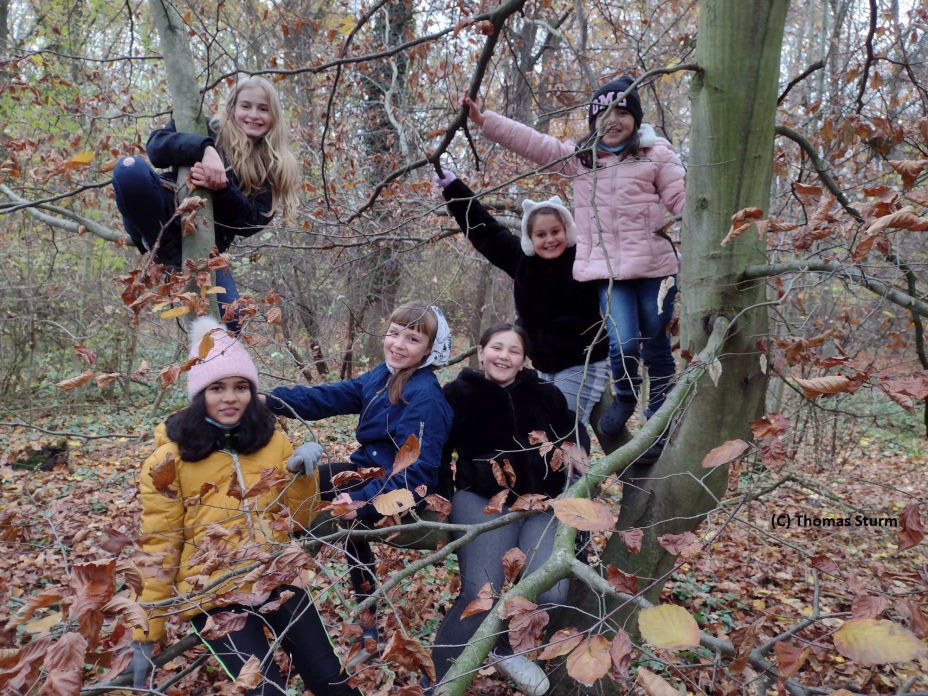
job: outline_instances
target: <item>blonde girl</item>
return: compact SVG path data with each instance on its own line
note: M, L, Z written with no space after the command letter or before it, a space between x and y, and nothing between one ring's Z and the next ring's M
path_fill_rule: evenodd
M259 232L277 215L290 220L299 204L300 171L296 159L289 148L289 131L277 91L269 81L261 77L253 76L238 81L218 116L210 122L208 135L178 132L173 121L149 134L146 149L151 165L139 156L120 159L113 172L113 184L116 202L128 234L141 253L154 252L155 261L173 269L181 268L182 248L180 220L174 218L175 204L173 187L180 166L190 166L192 184L211 190L214 204L215 242L219 252L226 252L236 236L247 237ZM218 269L215 282L226 290L217 297L221 309L240 297L228 269ZM170 170L159 175L150 165Z

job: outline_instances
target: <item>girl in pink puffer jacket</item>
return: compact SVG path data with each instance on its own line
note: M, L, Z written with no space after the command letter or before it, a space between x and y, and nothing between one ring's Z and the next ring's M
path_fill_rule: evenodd
M647 124L642 125L642 106L631 77L623 77L603 85L594 94L588 109L590 132L579 144L554 138L491 111L482 112L472 99L464 97L472 121L480 126L485 137L551 171L572 178L578 246L572 274L577 281L598 280L600 304L610 342L610 360L615 382L615 400L598 425L607 436L628 438L625 425L637 406L640 383L639 360L643 358L650 380L650 398L645 414L650 415L660 407L676 371L667 330L676 291L675 285L668 290L659 308L657 300L663 281L676 275L679 267L678 255L667 237L659 233L665 222L665 209L675 216L682 214L685 201L684 170L673 147ZM661 437L639 461L656 460L665 443Z

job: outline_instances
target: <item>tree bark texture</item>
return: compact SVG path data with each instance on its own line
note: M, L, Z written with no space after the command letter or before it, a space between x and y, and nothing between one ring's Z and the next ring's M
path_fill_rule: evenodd
M206 123L203 115L199 88L196 78L194 61L187 42L187 31L174 6L165 0L148 0L153 22L158 32L171 96L171 102L176 129L180 132L207 134ZM208 201L204 210L196 215L197 225L196 233L183 237L183 260L208 258L211 247L215 244L213 221L212 199L209 191L199 189L194 192ZM175 193L179 202L189 195L186 185L189 168L183 167L179 171ZM214 312L219 312L213 300L212 304Z
M644 534L641 553L630 554L617 534L612 537L603 553L602 564L613 564L638 577L646 599L656 602L676 559L658 544L660 535L696 530L726 490L727 466L710 472L700 467L706 452L730 439L750 437L749 422L763 413L767 379L759 360L769 331L764 282L739 283L744 268L765 259L764 243L748 233L726 247L720 247L734 213L751 205L767 212L770 192L779 63L787 0L719 0L701 3L696 60L701 70L692 78L691 95L693 121L687 175L687 202L684 215L681 274L681 347L691 356L703 349L716 317L723 317L732 322L720 361L717 385L708 374L702 377L688 403L670 419L671 439L659 461L650 467L635 465L626 470L618 529L641 528ZM595 616L612 615L612 625L635 633L638 622L629 620L633 608L611 614L618 604L591 593L581 608ZM553 690L551 694L573 693L574 685ZM582 620L576 613L567 622ZM655 421L669 415L658 412Z

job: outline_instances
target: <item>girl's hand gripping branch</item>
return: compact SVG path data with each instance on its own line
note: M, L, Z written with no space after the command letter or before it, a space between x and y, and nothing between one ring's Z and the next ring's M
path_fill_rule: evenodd
M475 101L466 95L462 99L462 104L468 108L468 118L477 125L482 126L485 118L484 115Z
M316 442L307 442L298 447L289 458L286 469L295 474L304 474L308 477L311 477L316 469L324 453L322 446Z
M223 161L217 150L211 146L206 146L202 160L191 167L191 180L196 186L215 190L224 189L228 183L227 177Z

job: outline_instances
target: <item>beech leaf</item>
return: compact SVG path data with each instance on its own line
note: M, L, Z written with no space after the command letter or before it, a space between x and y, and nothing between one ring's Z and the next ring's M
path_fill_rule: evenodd
M630 553L639 553L641 550L641 544L643 537L643 530L634 527L633 529L620 531L617 533Z
M637 672L636 683L641 686L647 696L679 696L679 691L672 686L660 676L643 667L639 667Z
M519 547L513 547L504 553L502 557L502 564L504 571L504 576L507 581L512 582L518 577L522 570L526 559L526 555Z
M854 381L843 375L828 376L808 379L793 378L793 381L803 390L805 398L810 399L816 399L818 396L852 392L855 386Z
M461 618L466 618L470 616L488 611L493 606L494 598L492 586L490 582L486 582L481 588L476 599L469 603L462 613Z
M784 679L795 675L804 664L810 653L808 648L800 648L781 641L776 643L774 647L777 658L778 673L780 678Z
M386 493L375 496L371 502L378 513L384 516L388 516L400 514L414 507L416 503L412 492L404 488L398 488Z
M897 532L898 546L898 550L903 551L916 545L923 540L925 531L922 525L917 503L911 503L903 509L899 519L901 529Z
M569 526L582 531L600 531L611 530L615 523L611 509L603 503L583 498L568 498L551 501L550 504L556 516L560 521Z
M57 383L56 386L64 391L71 390L80 386L87 382L94 377L91 370L86 370L86 371L75 377Z
M560 630L554 633L547 644L538 656L538 660L548 660L563 656L571 652L583 639L583 635L579 633L577 629L573 627L569 627Z
M398 451L394 461L391 477L396 475L417 461L420 455L420 446L418 438L414 434L410 434Z
M639 612L638 618L639 630L644 640L653 645L670 650L679 650L693 648L699 646L699 629L695 620L686 609L677 605L669 604L664 604L644 609Z
M728 463L740 457L749 446L748 443L740 439L736 439L727 441L721 445L710 450L703 459L701 464L702 468L714 468Z
M632 645L630 638L624 630L618 629L614 637L610 646L610 655L615 672L622 678L627 678L629 673Z
M851 619L843 624L835 633L833 637L835 646L839 653L861 665L876 665L892 663L908 662L928 655L928 649L911 631L892 621L880 619Z
M611 643L603 635L596 635L584 641L568 655L566 661L567 671L570 676L580 683L589 686L607 674L612 663L610 652Z
M435 682L436 678L435 668L429 651L418 641L406 635L400 630L396 630L392 634L385 648L382 656L383 660L394 663L408 670L414 670L421 671L431 682Z

